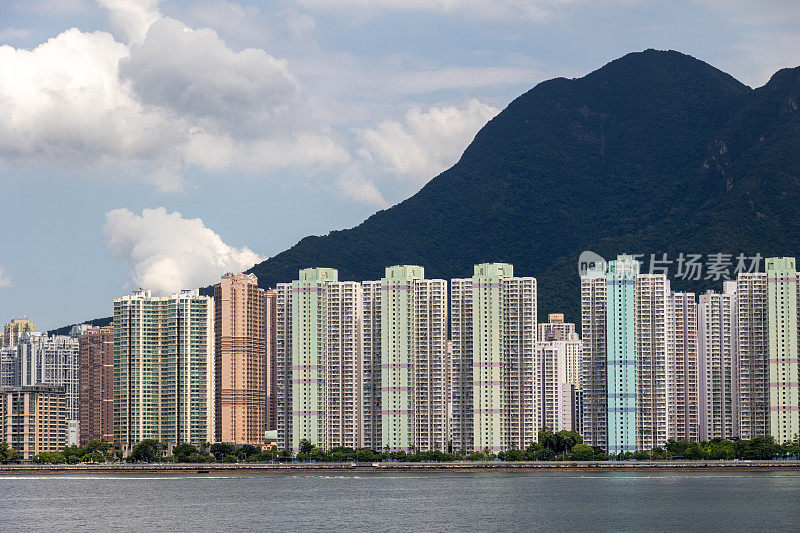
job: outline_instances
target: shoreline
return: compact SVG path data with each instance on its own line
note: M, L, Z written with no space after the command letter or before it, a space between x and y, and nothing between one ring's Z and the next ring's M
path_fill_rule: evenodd
M800 461L658 461L624 462L600 461L578 462L569 461L559 462L527 462L511 463L493 462L471 463L457 462L449 463L333 463L255 464L226 464L222 463L200 464L146 464L10 465L0 465L0 476L12 475L73 474L205 474L220 473L243 474L329 473L371 473L378 474L390 472L524 472L547 471L589 471L593 472L612 471L737 471L759 472L780 471L800 471Z

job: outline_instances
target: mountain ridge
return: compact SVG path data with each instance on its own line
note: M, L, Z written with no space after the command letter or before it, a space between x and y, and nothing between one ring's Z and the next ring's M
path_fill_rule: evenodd
M797 206L800 144L796 106L800 92L800 68L780 70L762 87L753 90L723 71L680 52L649 50L621 57L580 78L556 78L542 82L516 99L479 131L457 163L428 182L418 193L394 206L378 212L353 228L303 238L294 246L251 268L263 288L296 278L297 269L312 265L339 268L341 279L378 279L386 266L399 263L424 265L428 277L470 277L475 262L510 261L519 275L533 275L539 279L540 313L565 312L570 320L578 321L578 254L589 249L608 257L621 253L754 253L795 255L800 248L800 212ZM698 283L675 283L676 288L700 291L720 284L701 279Z

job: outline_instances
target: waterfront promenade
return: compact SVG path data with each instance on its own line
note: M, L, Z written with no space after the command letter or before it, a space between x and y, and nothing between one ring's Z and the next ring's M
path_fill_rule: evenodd
M454 471L472 472L483 471L545 471L560 470L605 471L643 471L662 470L685 471L753 471L800 470L800 461L792 460L758 461L735 460L729 461L612 461L510 462L489 461L483 462L416 463L402 462L358 463L291 463L287 464L257 463L207 463L199 464L177 463L125 464L102 464L52 465L44 464L0 465L0 475L85 474L185 474L190 473L247 474L263 474L293 472L304 473L327 472L376 473L389 472Z

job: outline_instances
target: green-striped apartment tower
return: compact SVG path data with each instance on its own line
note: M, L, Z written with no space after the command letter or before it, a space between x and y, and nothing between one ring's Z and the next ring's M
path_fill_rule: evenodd
M503 345L503 305L501 284L503 279L513 277L513 266L505 263L486 263L475 265L473 279L473 446L475 450L487 449L494 453L505 450L503 421L504 413L503 364L504 360Z
M413 280L424 279L424 267L412 265L399 265L386 268L385 277L381 279L381 427L382 448L392 451L411 451L414 445L414 390L413 369L414 357L413 334L414 330L413 315Z
M607 383L607 442L609 453L634 452L637 448L636 399L636 329L635 310L636 294L635 290L640 264L632 256L621 255L614 261L609 261L606 277L606 329Z
M330 268L310 268L300 270L298 279L292 282L292 360L291 364L292 410L292 431L291 446L293 450L298 451L301 440L308 439L312 444L323 447L326 441L325 422L325 285L338 280L338 271Z
M795 258L766 258L767 290L767 309L770 391L770 433L780 445L795 438L800 434L800 421L798 389L798 290Z
M213 298L200 296L198 290L186 290L168 297L152 297L150 291L140 290L114 301L114 438L117 448L129 453L133 445L145 439L153 439L172 444L187 443L200 444L214 440L213 380L213 334L214 312Z

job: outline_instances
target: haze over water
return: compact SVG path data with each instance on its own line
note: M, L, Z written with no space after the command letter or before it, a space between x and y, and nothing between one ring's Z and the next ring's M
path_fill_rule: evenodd
M88 475L84 476L0 476L0 529L6 531L31 530L171 530L188 531L247 530L464 531L582 530L587 531L723 531L795 530L800 522L800 472L743 473L739 472L609 472L443 473L339 474L304 474L157 476Z

